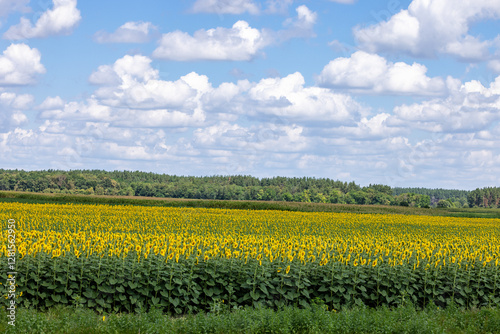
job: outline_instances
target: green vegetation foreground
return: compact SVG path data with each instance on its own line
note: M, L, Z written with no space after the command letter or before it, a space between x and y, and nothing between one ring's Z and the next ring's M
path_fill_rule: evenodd
M417 311L413 306L409 305L391 310L387 308L371 309L360 307L338 311L327 310L319 303L307 309L301 309L288 307L278 311L267 309L239 309L230 311L214 307L211 313L205 314L191 315L181 318L174 318L161 314L157 309L147 313L141 312L134 314L97 314L88 309L67 307L54 309L44 312L40 312L30 309L21 309L18 313L15 328L8 328L5 311L0 312L0 332L7 333L86 334L90 333L99 334L126 334L149 333L153 334L202 333L224 334L237 333L299 333L312 334L347 333L351 334L368 333L458 333L484 334L500 332L500 309L462 310L456 307L450 307L444 310L431 305L423 310Z

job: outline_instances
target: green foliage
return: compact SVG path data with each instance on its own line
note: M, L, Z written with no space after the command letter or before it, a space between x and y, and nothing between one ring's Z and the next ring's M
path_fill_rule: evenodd
M397 196L406 193L416 194L429 196L429 206L435 207L440 200L449 200L453 202L458 202L462 205L467 203L467 198L470 192L465 190L445 189L411 188L406 188L396 187L392 189L392 195ZM421 205L421 207L425 207L425 205Z
M448 208L453 207L453 204L448 200L441 200L437 203L437 207L440 208Z
M313 304L327 305L330 310L356 306L378 307L382 306L395 307L410 303L422 308L431 303L444 307L455 303L465 308L491 306L500 307L500 280L497 267L490 265L485 267L479 262L472 268L470 264L468 270L458 270L459 264L450 264L442 268L424 267L411 268L411 264L393 267L387 264L375 266L348 266L335 264L320 266L316 263L292 262L290 271L286 273L280 262L263 261L261 266L257 260L249 259L247 264L229 259L213 259L206 262L188 259L164 261L164 257L152 254L139 262L133 254L125 258L92 256L76 258L73 254L53 259L42 252L33 257L28 255L17 263L18 293L24 293L17 299L20 306L48 309L57 305L86 307L101 312L134 312L156 308L171 314L186 314L202 312L220 313L224 308L232 309L250 306L280 309L287 306L292 306L308 308ZM4 260L1 277L3 282L7 279L7 268Z
M314 305L310 308L301 309L293 307L286 307L276 311L268 308L247 308L215 313L188 315L181 318L166 316L156 309L147 312L129 313L114 313L98 314L88 309L76 309L72 307L58 307L42 312L31 309L21 308L17 311L15 328L9 328L5 311L0 311L0 332L5 333L25 333L84 334L93 333L97 334L112 333L128 334L147 333L163 334L190 333L312 333L318 334L339 333L468 333L482 334L500 332L500 308L487 308L467 311L454 305L444 309L431 306L423 310L417 310L412 304L392 309L384 307L373 309L361 307L339 310L327 310L320 305Z
M500 208L500 187L486 187L488 188L477 189L469 193L467 197L468 205L471 207Z
M325 178L297 178L277 177L260 179L250 176L241 175L196 177L125 171L79 170L66 171L56 170L36 171L10 170L0 169L0 190L23 191L53 194L73 194L153 197L230 200L250 200L352 204L398 205L424 208L437 205L440 200L449 200L453 207L476 207L495 208L500 206L500 187L477 189L473 191L418 188L392 188L385 185L371 184L367 187L361 187L353 182L349 183Z

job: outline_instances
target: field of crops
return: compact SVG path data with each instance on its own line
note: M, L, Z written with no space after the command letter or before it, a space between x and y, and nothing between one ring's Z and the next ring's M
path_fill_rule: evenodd
M500 306L500 219L483 219L398 215L177 208L129 206L39 204L0 203L0 219L5 225L0 262L2 284L7 280L7 220L16 220L16 240L17 302L22 305L44 308L59 304L79 304L101 311L132 311L137 308L157 308L176 314L205 311L226 305L231 308L249 305L262 305L277 308L287 305L307 306L318 297L331 309L338 309L345 305L394 306L410 301L420 307L432 302L444 306L453 302L465 307Z

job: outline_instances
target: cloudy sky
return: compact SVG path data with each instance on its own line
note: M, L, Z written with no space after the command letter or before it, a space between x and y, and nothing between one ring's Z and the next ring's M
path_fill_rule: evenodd
M0 168L29 170L64 169L138 170L181 175L203 175L304 176L325 177L364 184L377 183L398 186L469 189L500 185L500 1L483 0L301 0L137 0L0 0Z

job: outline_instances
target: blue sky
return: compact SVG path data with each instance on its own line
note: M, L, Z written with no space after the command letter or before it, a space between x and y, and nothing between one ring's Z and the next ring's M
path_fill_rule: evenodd
M438 0L389 1L347 0L218 0L146 1L0 0L0 157L3 168L32 170L65 169L137 170L182 175L198 175L311 176L353 181L362 184L379 183L397 186L470 189L500 184L500 2L485 0L466 1Z

